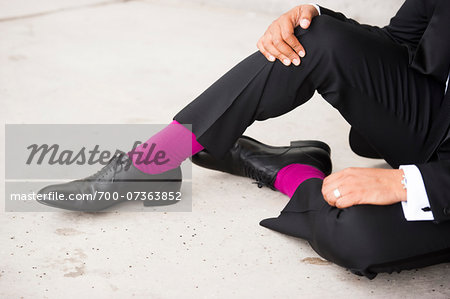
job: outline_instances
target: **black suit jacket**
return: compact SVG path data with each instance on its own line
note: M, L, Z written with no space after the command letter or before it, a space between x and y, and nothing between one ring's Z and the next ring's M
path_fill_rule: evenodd
M450 67L450 0L406 0L397 13L383 29L392 39L408 48L410 67L424 74L432 76L444 86L448 76ZM448 130L450 123L450 92L448 92L443 102L443 106L430 135L430 141L436 144L432 147L437 150L436 158L428 163L417 165L421 172L429 199L432 211L436 222L450 221L450 134ZM356 21L347 18L342 14L321 7L321 13L349 22L356 23ZM441 138L447 134L446 138Z

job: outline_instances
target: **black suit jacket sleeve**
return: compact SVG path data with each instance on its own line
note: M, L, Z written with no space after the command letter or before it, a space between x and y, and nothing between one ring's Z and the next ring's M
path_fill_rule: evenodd
M388 34L398 42L408 47L410 55L414 55L415 50L416 50L432 16L436 0L406 0L394 17L390 21L388 26L384 27ZM432 5L426 3L429 1Z
M390 24L383 29L394 41L408 48L410 66L420 72L432 76L443 83L447 80L450 64L450 0L406 0L394 17L390 20ZM436 222L450 221L450 160L441 160L424 164L417 165L421 172L432 211ZM358 24L355 20L346 18L343 14L321 7L321 13L349 23ZM446 100L450 100L447 95Z
M430 207L433 213L434 218L436 222L450 221L450 160L443 160L417 165L422 175L430 203Z
M355 24L359 24L358 22L352 19L348 18L343 14L338 12L333 11L324 7L320 6L321 14L323 15L327 15L342 21L351 23Z
M446 80L448 75L450 64L450 1L446 0L406 0L395 16L391 20L389 25L384 28L389 35L400 44L405 45L408 49L410 65L411 67L424 74L432 76L443 84ZM436 222L450 221L450 160L441 160L438 161L417 165L421 172L432 211ZM450 100L447 96L444 100Z
M376 26L364 24L361 24L357 21L353 19L349 18L348 18L343 14L339 12L336 12L327 8L320 6L321 14L322 15L326 15L347 23L359 25L357 26L362 27L369 31L373 32L376 34L380 34L380 28Z
M394 17L390 21L389 25L383 28L394 40L408 48L410 66L423 74L430 75L439 81L444 84L447 78L450 65L450 1L446 0L406 0Z
M409 62L411 67L424 74L432 76L443 84L445 84L450 66L450 0L406 0L397 13L383 29L393 40L407 47L409 56ZM352 19L347 18L342 14L320 6L322 15L327 15L343 21L358 24L358 22ZM362 25L370 30L374 26Z

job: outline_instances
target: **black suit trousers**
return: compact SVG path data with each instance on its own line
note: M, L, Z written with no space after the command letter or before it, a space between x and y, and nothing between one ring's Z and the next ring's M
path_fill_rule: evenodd
M425 163L431 159L438 143L445 133L445 128L437 127L435 120L443 102L444 89L441 83L410 68L407 48L398 44L381 28L345 22L326 15L315 17L309 29L296 28L295 33L307 52L300 65L287 67L279 62L269 63L264 56L258 52L245 59L222 77L174 117L180 123L192 124L192 129L198 140L211 154L220 158L255 120L259 121L283 115L308 101L316 90L364 137L373 149L393 167L405 164ZM329 206L321 196L321 180L312 179L302 183L279 217L262 221L261 225L286 234L308 240L313 248L322 256L357 273L372 278L378 273L424 266L450 260L450 237L443 235L450 232L450 223L436 224L432 222L407 222L403 216L400 204L389 206L357 206L342 210Z

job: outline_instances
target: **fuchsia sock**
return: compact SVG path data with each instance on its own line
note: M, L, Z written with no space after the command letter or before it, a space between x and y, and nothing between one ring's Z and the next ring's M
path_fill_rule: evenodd
M128 154L133 162L134 166L143 172L151 174L158 174L175 168L181 165L184 160L202 150L203 146L198 143L194 134L174 119L171 123L144 143L140 145L134 150L130 151Z
M291 164L282 168L277 174L274 186L276 189L285 194L291 198L300 184L306 180L311 178L315 178L324 179L325 177L324 173L323 173L315 167L303 164Z

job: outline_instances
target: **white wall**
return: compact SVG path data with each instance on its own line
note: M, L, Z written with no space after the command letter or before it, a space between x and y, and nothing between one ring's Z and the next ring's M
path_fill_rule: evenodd
M392 12L397 10L405 0L318 0L316 3L322 6L338 11L343 12L346 16L351 17L361 22L381 26L387 24L393 15ZM168 1L181 3L194 2L201 4L208 5L221 6L229 8L240 9L251 11L264 12L275 15L279 15L297 5L304 3L311 3L307 0L303 1L295 0L213 0L170 0Z
M319 0L317 4L342 12L346 15L362 22L381 26L386 24L392 16L392 12L397 10L404 1L400 0ZM17 16L77 7L99 3L116 2L127 2L127 0L35 0L0 0L0 20L6 18ZM189 3L194 3L204 5L220 6L226 8L268 13L275 17L295 6L304 2L293 0L193 0L130 0L128 1L167 2L180 5L189 5Z

